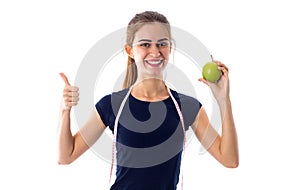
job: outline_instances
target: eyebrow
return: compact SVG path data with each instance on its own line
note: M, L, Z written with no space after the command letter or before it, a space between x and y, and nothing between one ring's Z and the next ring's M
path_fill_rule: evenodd
M146 39L142 39L137 42L140 42L144 41L148 42L152 42L152 40ZM162 39L157 40L157 42L166 41L167 39L167 41L170 39L166 38L162 38Z

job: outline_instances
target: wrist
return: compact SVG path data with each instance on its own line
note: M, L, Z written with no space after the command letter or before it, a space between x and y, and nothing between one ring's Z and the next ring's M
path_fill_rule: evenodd
M225 98L217 101L220 108L220 110L224 110L225 112L226 108L231 107L231 101L229 97L227 98Z
M71 112L71 108L73 108L68 106L62 105L61 109L63 113L66 112Z

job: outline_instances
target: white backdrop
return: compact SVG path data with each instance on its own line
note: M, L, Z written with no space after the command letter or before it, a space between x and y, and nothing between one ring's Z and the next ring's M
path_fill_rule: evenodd
M300 15L297 0L273 1L233 1L212 0L208 1L160 1L153 0L148 2L136 1L85 1L15 1L0 1L0 70L1 102L0 172L1 178L0 189L104 189L109 177L109 165L96 156L91 150L70 165L62 166L57 164L57 149L56 134L59 106L64 85L58 73L63 71L69 77L70 82L74 81L77 70L84 56L97 41L114 31L125 26L136 13L148 10L156 10L166 15L173 26L183 29L195 36L213 53L215 59L223 61L230 68L231 94L234 115L239 138L240 156L240 166L236 169L226 169L218 163L208 154L199 154L199 143L193 141L188 147L185 159L184 182L185 189L273 189L300 189L297 174L300 170L298 109L300 105L299 98L299 62L298 58L300 41L298 24ZM76 131L77 127L73 125L72 129Z

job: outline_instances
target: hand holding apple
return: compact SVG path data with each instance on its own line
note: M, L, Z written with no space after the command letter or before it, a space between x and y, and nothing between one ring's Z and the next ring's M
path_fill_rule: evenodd
M218 102L223 102L223 100L228 100L229 98L229 85L228 68L226 65L219 61L213 61L209 62L203 66L203 68L202 72L203 78L199 78L198 80L204 83L210 87L214 95Z

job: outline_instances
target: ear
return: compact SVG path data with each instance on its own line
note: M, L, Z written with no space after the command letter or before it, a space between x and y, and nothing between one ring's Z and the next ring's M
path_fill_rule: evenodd
M125 45L125 50L128 56L132 58L134 57L133 54L132 49L133 48L128 45Z

